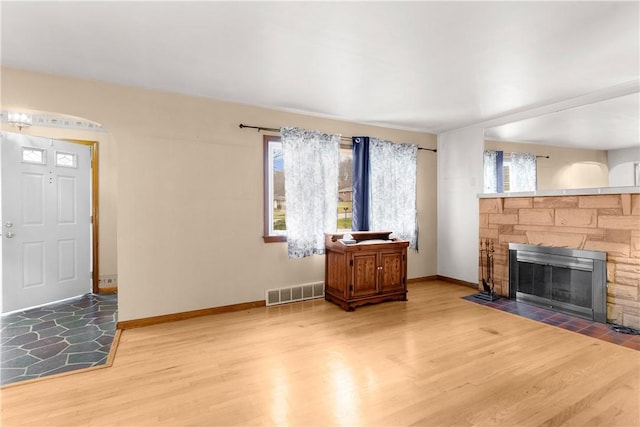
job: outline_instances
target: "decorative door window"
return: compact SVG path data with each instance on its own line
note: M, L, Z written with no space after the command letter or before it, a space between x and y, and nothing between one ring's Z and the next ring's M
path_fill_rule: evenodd
M46 164L46 153L44 149L28 147L22 147L22 162L26 163L41 164L43 165Z
M61 167L77 168L77 155L73 153L56 152L56 166Z

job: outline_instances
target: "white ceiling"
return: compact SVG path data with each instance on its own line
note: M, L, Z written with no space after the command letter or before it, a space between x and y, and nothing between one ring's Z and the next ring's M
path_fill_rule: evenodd
M604 150L620 149L635 146L640 150L640 93L636 93L578 107L486 129L485 134L486 139L559 146L573 148L585 148Z
M639 2L268 2L1 2L1 65L250 104L370 124L438 133L637 80L640 74ZM280 126L280 123L256 123L263 126Z

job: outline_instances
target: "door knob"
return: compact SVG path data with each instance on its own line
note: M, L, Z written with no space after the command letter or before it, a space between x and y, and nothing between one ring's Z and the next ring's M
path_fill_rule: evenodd
M13 223L9 221L8 220L5 224L5 227L9 228L13 227Z
M14 233L12 232L7 232L6 235L7 238L12 238L14 237Z

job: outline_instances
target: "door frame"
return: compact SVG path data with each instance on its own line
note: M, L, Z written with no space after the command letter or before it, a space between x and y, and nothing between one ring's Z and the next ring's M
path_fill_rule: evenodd
M91 150L91 199L92 215L91 219L92 229L92 291L95 295L100 292L99 285L99 202L98 171L98 141L71 139L66 139L52 138L52 139L89 146Z

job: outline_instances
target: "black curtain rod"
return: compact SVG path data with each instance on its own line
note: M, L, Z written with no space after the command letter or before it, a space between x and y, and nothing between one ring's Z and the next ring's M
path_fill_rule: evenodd
M239 126L240 129L248 128L253 129L257 129L258 132L263 131L273 132L278 133L280 132L280 129L276 128L272 128L255 126L245 125L241 123ZM438 149L430 149L426 148L418 147L418 150L430 151L436 153ZM349 137L341 136L340 140L351 142L353 138Z
M541 158L550 159L550 156L548 155L536 155L536 158ZM510 157L510 153L506 153L509 155Z

